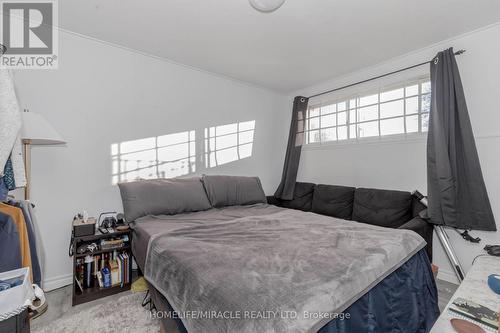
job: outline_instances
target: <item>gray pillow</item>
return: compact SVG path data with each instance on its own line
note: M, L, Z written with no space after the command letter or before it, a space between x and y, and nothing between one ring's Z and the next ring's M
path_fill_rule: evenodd
M200 178L177 179L164 179L144 180L118 184L120 191L126 220L130 222L147 215L171 215L180 213L206 210L212 208L206 194Z
M204 175L202 179L205 189L212 206L217 207L240 205L247 205L259 203L267 203L266 198L259 177L217 176Z

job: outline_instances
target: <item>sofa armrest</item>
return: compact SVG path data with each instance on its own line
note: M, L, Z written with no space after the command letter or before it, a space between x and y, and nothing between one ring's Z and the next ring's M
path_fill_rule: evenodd
M428 255L431 262L432 262L432 250L433 230L433 225L428 223L423 219L417 216L412 219L401 226L397 229L404 229L411 230L419 234L427 243L426 247L426 251Z
M279 206L279 202L278 199L277 199L273 196L266 196L267 202L268 204L273 205Z

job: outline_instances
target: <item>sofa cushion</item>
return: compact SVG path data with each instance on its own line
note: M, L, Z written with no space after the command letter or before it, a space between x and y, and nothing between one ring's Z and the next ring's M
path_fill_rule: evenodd
M313 192L314 192L315 184L311 183L297 182L295 186L293 200L285 200L277 199L278 204L277 205L281 207L300 210L305 211L310 211L312 206Z
M409 192L375 189L359 188L355 190L353 209L352 220L385 227L397 228L411 219L411 195Z
M355 187L338 186L332 185L324 185L320 184L315 187L313 196L312 207L312 211L319 214L331 216L343 219L351 219L352 216Z
M427 207L423 204L421 203L419 199L412 195L411 206L411 213L412 217L414 217L419 216L421 212L427 209Z
M428 255L431 263L433 258L432 249L433 225L429 223L420 217L417 216L400 226L399 229L404 229L411 230L417 233L427 242L426 249Z

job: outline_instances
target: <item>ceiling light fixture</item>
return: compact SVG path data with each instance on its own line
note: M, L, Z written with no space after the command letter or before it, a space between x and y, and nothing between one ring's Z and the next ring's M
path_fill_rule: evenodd
M282 6L285 1L286 0L249 0L250 4L257 10L263 12L272 12L276 10L280 7Z

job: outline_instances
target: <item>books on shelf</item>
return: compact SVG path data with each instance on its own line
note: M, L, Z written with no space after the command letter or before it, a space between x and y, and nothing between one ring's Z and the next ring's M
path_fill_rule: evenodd
M101 289L102 288L104 287L103 282L102 274L101 271L98 271L97 274L98 285Z
M76 261L75 274L75 282L79 291L83 292L84 289L93 287L106 288L117 286L121 286L130 283L130 273L131 263L129 259L129 254L125 251L120 253L116 249L115 251L92 256L90 255L85 258L77 259Z
M83 288L81 283L79 279L75 276L75 282L78 288L81 292L83 292Z
M449 309L451 315L455 317L469 321L479 326L488 331L493 332L498 332L499 328L499 313L487 307L466 299L460 298L456 298L450 306Z
M120 284L120 275L118 262L115 260L110 260L109 265L109 267L111 275L111 285L114 286Z

